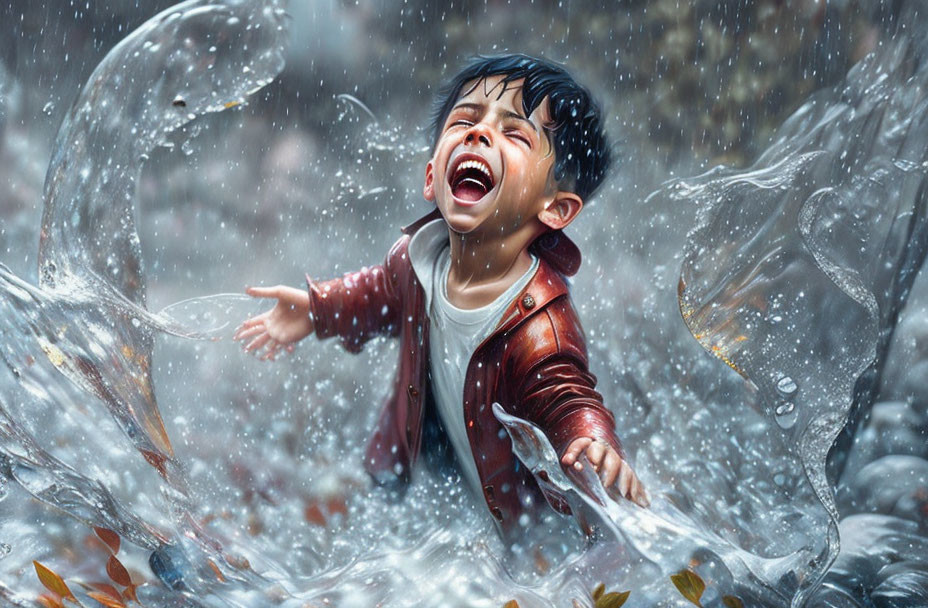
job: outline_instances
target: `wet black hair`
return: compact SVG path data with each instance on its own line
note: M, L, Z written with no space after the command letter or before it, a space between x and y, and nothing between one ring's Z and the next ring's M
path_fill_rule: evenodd
M523 79L522 102L525 115L529 116L545 98L549 97L549 109L553 124L547 129L549 138L553 143L555 157L554 176L561 187L572 191L585 200L595 191L605 177L611 161L611 153L603 127L600 107L587 89L577 83L563 67L550 61L521 54L507 54L491 56L477 56L438 92L433 110L431 126L433 151L438 142L445 121L461 95L464 85L476 79L480 81L492 76L504 75L500 96L511 82Z

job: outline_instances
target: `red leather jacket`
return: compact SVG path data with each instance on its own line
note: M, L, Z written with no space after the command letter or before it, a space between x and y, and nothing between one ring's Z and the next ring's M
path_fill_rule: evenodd
M539 502L539 486L513 453L510 438L490 410L496 401L509 413L537 424L546 434L560 457L571 441L582 436L604 440L623 453L614 431L614 418L595 389L596 378L588 371L585 338L563 276L575 274L581 260L578 248L558 230L539 238L530 249L541 259L536 274L506 310L494 332L476 348L467 368L462 406L467 433L488 508L505 536L514 529L521 514L533 511ZM307 277L315 334L321 339L338 335L347 351L359 352L367 340L383 334L400 337L399 362L394 383L366 452L365 467L379 483L406 481L420 451L425 409L431 407L429 386L429 324L424 295L407 254L409 239L421 226L439 216L437 210L402 230L404 234L389 251L384 264L361 270L330 281L316 282ZM544 493L551 506L563 512L570 512L560 497Z

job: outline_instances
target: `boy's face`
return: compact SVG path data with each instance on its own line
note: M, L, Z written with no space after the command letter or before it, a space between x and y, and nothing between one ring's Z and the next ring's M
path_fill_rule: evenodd
M451 229L458 233L485 232L505 236L532 222L558 194L553 174L555 158L553 148L544 128L550 121L547 97L529 116L525 116L522 104L522 79L503 85L503 75L466 83L460 97L446 119L432 158L426 168L424 195L427 200L434 201Z

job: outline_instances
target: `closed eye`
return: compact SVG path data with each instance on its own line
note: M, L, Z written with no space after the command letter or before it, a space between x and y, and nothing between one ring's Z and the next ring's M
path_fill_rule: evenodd
M522 142L531 148L532 143L529 137L522 132L517 130L513 130L511 131L507 131L506 135L511 138Z

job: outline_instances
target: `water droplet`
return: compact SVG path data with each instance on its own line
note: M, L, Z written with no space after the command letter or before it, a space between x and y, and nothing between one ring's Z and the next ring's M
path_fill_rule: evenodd
M137 318L132 317L131 321L131 325L132 323L133 327L138 328L141 326L141 321Z
M775 409L775 422L783 429L790 429L795 425L798 419L798 410L794 404L790 402L782 402Z
M55 110L55 106L54 102L50 101L43 106L42 112L46 115L50 116L54 111Z
M791 377L787 376L782 376L777 382L776 387L779 392L785 395L790 395L796 392L798 387L795 381Z

